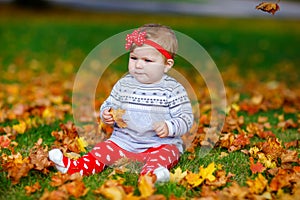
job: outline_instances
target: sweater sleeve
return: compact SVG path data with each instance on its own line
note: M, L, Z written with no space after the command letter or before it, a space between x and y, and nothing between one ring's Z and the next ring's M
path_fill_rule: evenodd
M119 93L120 88L120 84L121 80L119 80L114 86L109 96L103 103L100 108L100 117L103 121L102 116L102 114L104 110L112 108L115 109L117 109L121 107L120 92Z
M169 101L169 105L170 109L171 119L166 121L169 131L169 136L173 137L182 135L189 131L193 124L193 118L192 107L189 98L185 89L182 85L178 83L174 89L172 91L168 99Z

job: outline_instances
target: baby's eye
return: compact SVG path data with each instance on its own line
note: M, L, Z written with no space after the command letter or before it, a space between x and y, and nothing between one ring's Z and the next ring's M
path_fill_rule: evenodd
M134 60L138 60L137 59L135 56L131 56L130 59Z
M153 62L153 61L149 59L145 59L145 62Z

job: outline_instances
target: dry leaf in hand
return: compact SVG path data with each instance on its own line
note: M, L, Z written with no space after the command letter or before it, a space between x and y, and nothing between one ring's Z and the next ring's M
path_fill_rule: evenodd
M126 128L127 126L126 122L122 119L124 118L122 118L126 111L122 109L118 109L116 110L111 108L111 109L108 111L112 114L113 118L118 126L118 127L122 128Z
M275 13L276 12L280 9L279 5L276 3L267 2L263 2L256 6L256 9L261 10L265 12L272 13L273 16Z

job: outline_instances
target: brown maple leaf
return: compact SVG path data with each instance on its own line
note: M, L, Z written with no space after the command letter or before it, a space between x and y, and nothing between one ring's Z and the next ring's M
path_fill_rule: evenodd
M113 118L118 126L118 127L122 128L126 128L127 126L126 122L122 119L124 118L122 118L126 111L127 110L120 109L116 109L116 110L111 108L111 109L108 111L112 114Z
M267 2L263 2L256 6L256 9L261 10L265 12L271 13L273 15L280 9L279 5L276 3Z
M27 157L23 158L21 154L19 153L15 154L8 156L6 154L2 154L1 159L1 165L4 171L8 172L8 173L7 177L11 179L13 184L17 184L21 178L27 176L29 171L33 168L33 164L30 163L30 159Z
M65 191L66 192L70 195L75 197L76 198L82 197L86 195L89 189L90 188L86 188L84 183L83 183L81 179L77 179L73 181L65 184L61 186L60 186L59 190Z
M36 143L34 147L30 150L30 154L29 156L31 164L35 165L34 166L34 169L42 171L42 169L44 173L46 173L48 172L47 168L52 165L48 158L48 149L47 145L44 149L42 146L42 141L44 141L40 138Z

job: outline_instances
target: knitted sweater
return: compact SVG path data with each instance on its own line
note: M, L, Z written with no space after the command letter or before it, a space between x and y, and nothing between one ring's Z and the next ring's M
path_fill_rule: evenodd
M105 100L100 109L100 116L102 116L103 110L111 108L116 109L120 108L126 110L123 119L127 123L127 128L119 128L115 122L114 127L114 131L109 139L124 149L131 152L142 152L151 147L156 147L165 144L175 144L182 154L183 150L181 136L191 128L193 123L193 117L191 105L185 88L177 81L173 78L167 75L163 76L162 80L157 83L151 84L143 84L139 82L132 76L129 74L119 80L114 86L109 97ZM165 121L168 127L169 132L169 136L164 138L158 137L153 129L153 124L160 121Z

